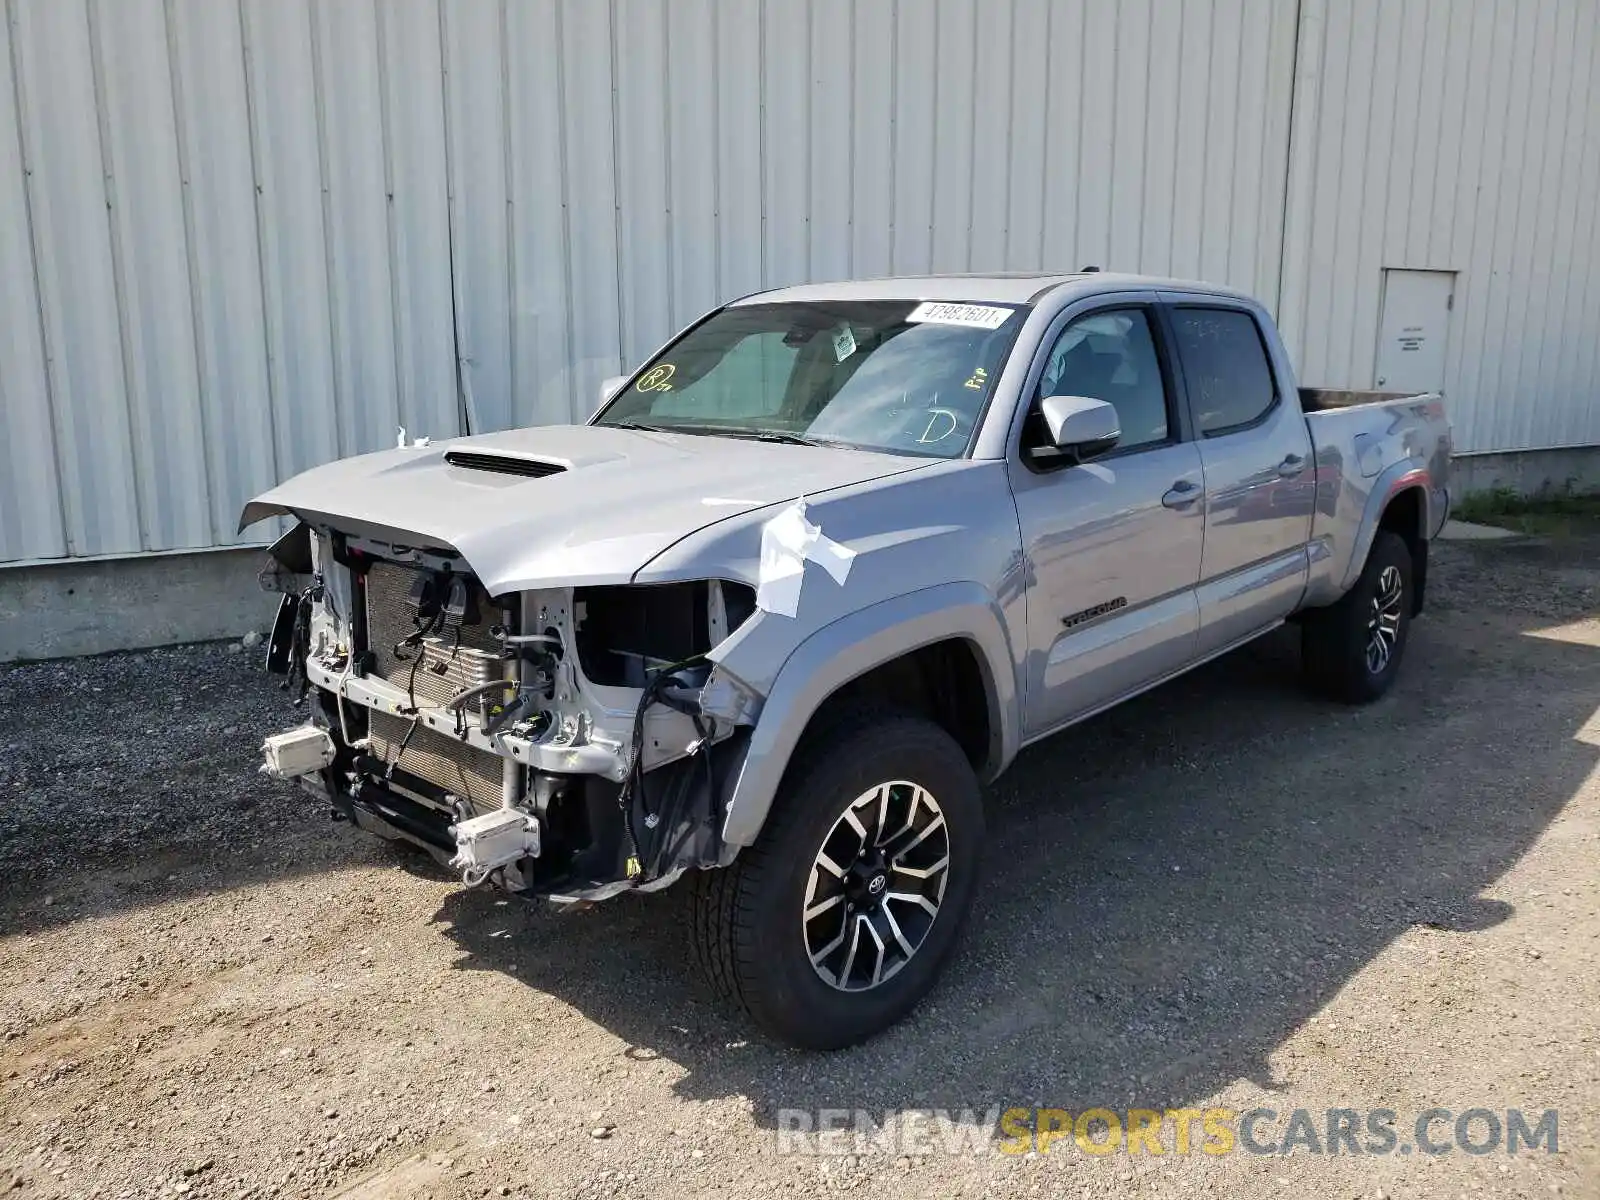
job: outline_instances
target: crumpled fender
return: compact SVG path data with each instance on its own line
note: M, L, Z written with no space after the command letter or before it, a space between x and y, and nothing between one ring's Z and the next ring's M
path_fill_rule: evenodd
M728 800L723 832L726 859L730 861L738 848L752 843L760 832L789 761L812 715L843 685L894 658L939 641L958 637L973 645L983 674L992 740L982 774L991 779L1009 763L1020 747L1020 714L1015 659L1001 611L993 596L975 582L950 582L887 599L841 617L811 634L785 660L766 696L741 770ZM719 668L739 676L740 657L736 646L721 657Z

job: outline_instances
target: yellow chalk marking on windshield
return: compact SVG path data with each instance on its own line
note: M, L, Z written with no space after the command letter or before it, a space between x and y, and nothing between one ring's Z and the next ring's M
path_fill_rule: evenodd
M671 390L670 380L675 371L675 365L670 363L655 365L639 379L636 385L636 390L640 392L661 391L667 391Z

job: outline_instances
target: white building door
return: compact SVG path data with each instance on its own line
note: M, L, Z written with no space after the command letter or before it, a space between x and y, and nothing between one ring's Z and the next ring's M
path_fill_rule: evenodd
M1390 268L1384 271L1384 292L1374 385L1383 390L1416 393L1443 390L1449 322L1455 279L1455 272Z

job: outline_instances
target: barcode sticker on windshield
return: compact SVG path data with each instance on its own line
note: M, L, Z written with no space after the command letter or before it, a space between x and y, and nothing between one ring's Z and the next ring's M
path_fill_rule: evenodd
M1011 309L1000 307L961 303L923 302L905 319L911 323L934 323L956 325L994 330L1000 327L1012 313Z

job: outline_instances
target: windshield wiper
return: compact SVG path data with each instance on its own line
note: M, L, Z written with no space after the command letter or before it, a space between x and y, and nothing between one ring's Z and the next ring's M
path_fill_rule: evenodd
M847 442L814 437L796 432L714 424L693 423L662 425L655 425L629 420L604 422L612 427L662 433L678 433L705 436L719 436L773 443L833 448L858 448Z
M756 440L786 444L814 446L835 447L847 445L847 443L818 438L800 433L771 430L752 431L751 436Z
M666 427L629 420L621 420L617 421L603 422L611 427L650 432L659 432L677 431Z
M671 431L728 437L782 444L828 447L850 447L849 443L819 438L796 432L779 430L709 424L671 426Z

